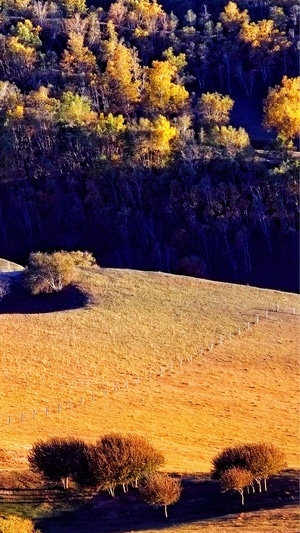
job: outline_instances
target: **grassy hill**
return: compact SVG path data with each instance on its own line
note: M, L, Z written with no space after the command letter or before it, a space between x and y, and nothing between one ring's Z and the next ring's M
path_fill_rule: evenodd
M27 450L36 439L53 435L77 435L92 443L102 434L113 431L132 432L147 436L166 456L166 470L174 472L209 472L211 458L225 446L247 441L271 441L286 451L289 468L298 467L298 363L300 303L297 295L158 273L105 269L86 269L83 284L93 295L93 302L82 308L48 312L38 306L25 313L22 305L12 313L0 312L1 343L0 362L1 383L0 396L0 421L3 451L1 468L24 466Z

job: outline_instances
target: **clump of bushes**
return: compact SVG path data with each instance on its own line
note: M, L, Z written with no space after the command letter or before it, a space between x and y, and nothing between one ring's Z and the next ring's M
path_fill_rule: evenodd
M36 295L42 293L51 293L59 292L65 287L78 281L80 274L80 267L87 267L94 266L96 262L92 254L88 252L74 251L70 252L62 251L58 251L51 253L46 253L38 252L30 254L28 264L23 273L23 285L31 294Z
M251 487L253 492L255 491L255 481L258 486L259 492L263 491L260 483L264 482L264 490L267 491L267 479L283 470L286 466L285 454L273 444L265 443L251 443L224 449L212 461L213 465L212 478L220 480L221 486L224 491L231 490L236 490L241 494L242 500L242 504L244 504L244 498L243 494L246 487Z

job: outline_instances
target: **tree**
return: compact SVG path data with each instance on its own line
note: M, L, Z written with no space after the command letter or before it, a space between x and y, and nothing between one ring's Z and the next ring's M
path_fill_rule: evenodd
M70 476L76 481L77 479L82 480L84 473L89 471L88 456L88 445L81 440L72 438L67 438L53 437L46 441L41 440L34 444L28 456L28 461L31 469L35 472L39 472L47 479L54 482L61 481L64 489L68 489Z
M7 517L0 517L0 533L41 533L40 530L36 530L31 520L22 518L12 515Z
M59 292L66 286L73 282L77 279L78 275L77 266L92 266L95 262L93 256L87 252L73 252L69 253L64 251L59 251L51 254L38 252L30 254L28 264L24 272L24 287L34 295L41 293Z
M74 31L70 31L67 46L67 50L64 51L60 66L63 72L69 75L76 75L80 77L84 76L88 77L93 71L97 71L97 67L96 58L92 52L88 47L84 46L84 36Z
M147 79L145 83L145 93L144 91L145 104L151 113L172 113L177 112L182 108L189 98L189 94L183 85L175 82L178 72L178 68L173 56L171 60L161 61L153 61L152 67L147 69Z
M220 19L223 25L228 32L232 32L236 33L236 31L240 29L243 24L249 22L249 16L247 10L239 11L237 4L235 2L229 1L229 3L224 7L224 11L220 15Z
M91 446L88 453L91 473L91 484L96 484L103 490L107 490L113 497L115 494L115 490L118 485L122 485L125 493L130 483L136 486L139 480L153 473L164 463L164 456L154 448L148 441L141 437L133 435L125 436L118 433L113 433L102 437L95 446Z
M200 114L204 123L210 126L220 126L228 124L229 120L229 116L233 106L234 102L229 96L225 96L216 92L214 93L206 93L201 96L198 103Z
M213 466L212 478L220 479L226 471L232 468L245 469L251 472L253 478L258 484L261 492L260 480L265 479L265 491L266 489L266 480L269 476L274 475L281 471L286 465L284 453L272 444L264 443L251 443L225 449L212 460Z
M284 76L281 83L281 87L277 85L276 87L270 89L264 106L264 111L265 115L263 124L268 129L275 128L278 133L278 138L286 147L291 147L292 141L300 133L300 77L294 78L290 78Z
M233 467L223 472L220 478L221 485L223 492L230 490L234 490L239 492L241 496L242 500L242 505L244 505L244 488L252 484L253 478L252 474L249 470L241 468Z
M156 473L148 478L142 485L140 488L140 492L143 500L147 503L156 507L164 506L165 516L168 519L167 506L175 503L180 499L181 490L180 481L170 476L160 473Z
M61 101L58 114L59 114L59 121L65 124L73 127L76 126L85 126L95 122L97 118L97 113L91 110L91 103L89 98L74 93L70 91L62 93Z
M249 136L244 128L239 128L237 129L231 126L220 126L222 127L215 126L212 131L211 135L214 144L224 149L230 157L234 157L240 152L241 152L250 145L250 141Z
M170 121L163 115L157 115L159 116L152 121L146 118L141 118L135 127L131 127L131 131L133 136L134 150L134 159L143 165L150 167L162 167L166 165L170 156L174 142L178 137L178 132L176 127L172 125Z

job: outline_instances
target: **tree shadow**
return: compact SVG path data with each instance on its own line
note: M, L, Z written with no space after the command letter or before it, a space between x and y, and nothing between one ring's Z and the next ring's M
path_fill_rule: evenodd
M177 526L206 520L219 519L228 515L251 512L266 509L274 509L292 505L296 506L298 502L299 490L298 474L294 471L287 471L283 475L274 477L269 480L269 487L267 492L245 495L245 505L241 506L241 499L239 494L235 492L221 493L219 483L211 480L206 475L192 476L185 476L181 478L182 484L182 494L180 500L174 505L169 507L169 519L165 520L162 508L156 509L149 506L141 501L138 491L133 489L126 494L118 493L114 499L103 493L98 494L76 510L63 513L58 516L41 519L37 523L44 533L87 533L126 533L145 530L163 530L171 526Z
M1 299L0 303L0 314L35 314L57 312L86 307L90 301L89 294L76 285L71 284L67 286L59 292L46 294L32 295L28 292L20 285L14 286L10 292Z

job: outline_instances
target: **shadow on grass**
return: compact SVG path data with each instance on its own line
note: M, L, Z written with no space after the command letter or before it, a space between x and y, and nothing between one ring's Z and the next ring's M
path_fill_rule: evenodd
M163 508L155 509L141 502L138 492L133 489L126 494L118 493L114 499L103 493L95 496L75 511L64 512L58 516L39 520L36 525L45 533L127 533L137 531L149 530L158 531L169 527L190 524L204 520L224 517L230 514L253 512L263 509L273 509L293 505L297 506L298 500L298 474L294 471L286 471L285 473L269 480L268 492L245 495L245 505L241 506L241 499L239 493L221 493L218 482L212 481L206 476L183 476L182 481L182 493L180 501L173 506L169 506L169 520L164 519Z
M14 287L10 293L3 297L0 303L0 314L24 314L47 313L75 309L85 307L89 302L89 295L79 287L75 285L66 286L64 289L57 293L42 294L33 296L19 285Z

